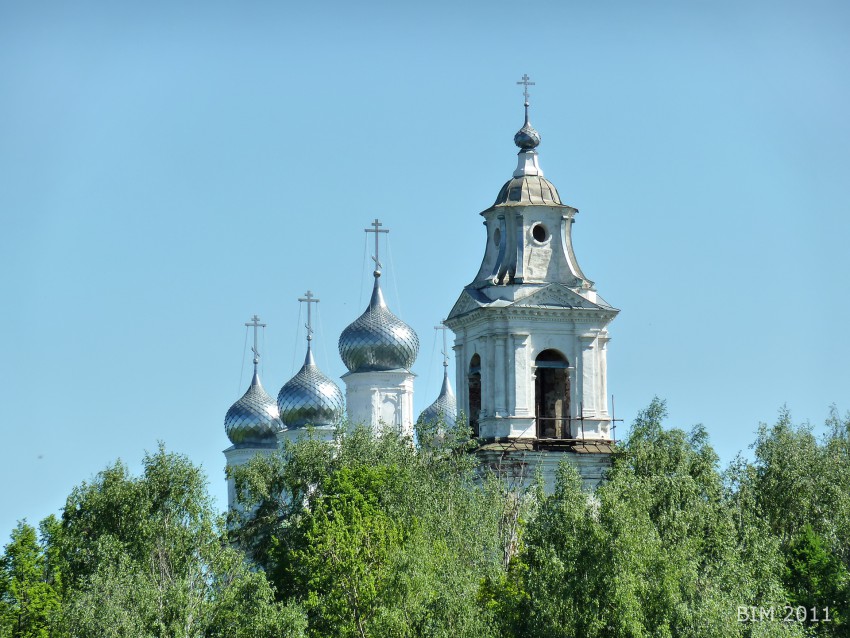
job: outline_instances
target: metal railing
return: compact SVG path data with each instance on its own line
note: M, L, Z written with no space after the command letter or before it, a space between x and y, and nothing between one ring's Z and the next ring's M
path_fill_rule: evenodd
M579 412L580 416L574 418L570 416L564 417L547 417L535 416L536 423L535 426L537 437L541 439L541 421L567 422L567 432L568 436L554 437L554 439L565 440L585 440L584 419L585 421L583 403L580 403ZM616 423L623 420L615 417L614 396L612 393L611 398L611 415L609 419L611 426L611 440L616 442ZM572 437L572 421L580 422L581 439Z
M565 417L546 417L536 416L536 434L538 438L542 438L542 428L543 422L550 422L566 424L566 431L562 431L561 436L549 437L555 439L572 439L572 422L575 420L581 422L581 438L584 439L584 431L583 418L575 419L569 416Z

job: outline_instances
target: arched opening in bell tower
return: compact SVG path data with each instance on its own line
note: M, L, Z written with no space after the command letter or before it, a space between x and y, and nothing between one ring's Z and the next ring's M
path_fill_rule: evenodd
M480 357L476 352L470 361L468 375L468 399L469 413L468 418L473 437L479 437L479 415L481 408L481 361Z
M567 359L559 352L552 349L541 351L535 361L535 409L537 437L548 439L566 439L571 437L570 406L570 389L569 366Z

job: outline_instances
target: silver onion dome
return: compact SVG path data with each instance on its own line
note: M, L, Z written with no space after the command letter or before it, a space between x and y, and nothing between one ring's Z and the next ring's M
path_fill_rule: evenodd
M391 312L386 305L379 282L380 272L376 271L374 287L369 305L365 312L342 332L339 341L339 353L350 373L401 369L410 370L417 356L419 349L419 339L414 330Z
M449 380L447 369L444 373L443 384L439 395L437 399L419 415L419 421L425 423L435 423L441 419L447 426L451 427L455 426L457 409L456 399Z
M250 386L243 396L231 406L226 415L224 424L226 434L231 442L236 447L276 447L276 434L283 426L279 416L278 405L265 391L260 382L259 375L255 372Z
M283 427L290 430L304 427L309 424L318 427L333 427L341 420L344 409L343 395L338 386L318 369L314 361L309 342L305 363L295 376L283 385L278 395L277 402Z
M530 150L534 149L540 144L541 140L539 133L532 127L529 120L528 111L529 103L525 102L525 121L523 127L514 135L514 142L521 150Z

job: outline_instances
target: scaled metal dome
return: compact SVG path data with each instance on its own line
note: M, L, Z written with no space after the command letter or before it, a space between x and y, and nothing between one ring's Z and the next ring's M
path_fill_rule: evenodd
M441 419L448 427L453 427L456 422L456 416L457 410L456 399L450 384L447 372L445 372L442 387L439 396L429 407L422 411L419 417L419 421L425 423L435 423Z
M278 405L265 391L260 382L258 374L255 372L250 386L244 395L230 407L225 418L225 432L232 444L236 447L277 447L276 433L284 426L279 417Z
M524 125L514 136L514 143L520 148L524 150L530 150L535 148L540 144L541 140L539 133L531 125L528 119L528 103L526 103L526 119Z
M339 340L339 353L350 373L399 369L410 370L417 356L419 349L419 339L414 330L391 312L386 305L379 283L380 273L376 271L373 291L369 306L364 313L343 331Z
M282 387L277 398L277 404L284 429L295 429L310 425L317 427L333 427L341 420L344 409L343 395L338 386L318 369L313 359L312 352L309 345L305 362L299 372Z

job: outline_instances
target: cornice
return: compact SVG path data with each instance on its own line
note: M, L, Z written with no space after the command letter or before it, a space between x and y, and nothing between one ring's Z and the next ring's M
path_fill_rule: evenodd
M445 320L446 325L453 330L470 326L481 323L489 323L495 320L521 319L533 322L551 322L555 320L565 323L581 324L600 323L607 325L617 316L618 311L613 310L586 308L548 308L513 306L503 307L480 307L458 316Z

